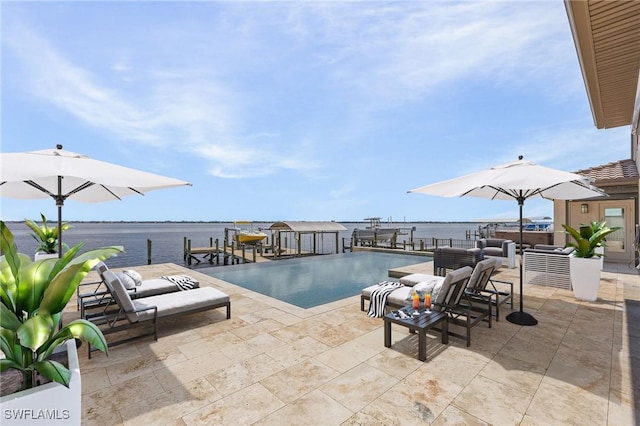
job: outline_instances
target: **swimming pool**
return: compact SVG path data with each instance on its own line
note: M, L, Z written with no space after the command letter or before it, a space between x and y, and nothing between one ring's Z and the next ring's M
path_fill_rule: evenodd
M236 265L203 269L198 271L214 277L303 308L309 308L359 294L364 287L388 279L388 269L429 261L432 257L363 251L275 261L266 263Z

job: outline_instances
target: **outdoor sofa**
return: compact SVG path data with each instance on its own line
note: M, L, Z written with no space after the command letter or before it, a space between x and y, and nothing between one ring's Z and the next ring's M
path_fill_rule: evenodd
M481 249L477 248L469 248L441 247L434 250L434 275L445 276L447 272L461 268L465 266L475 267L476 264L483 259L483 254Z
M500 259L502 265L502 261L506 261L507 266L510 268L515 268L516 262L516 243L510 239L492 238L484 238L476 241L476 248L482 249L483 256L484 258L489 257L495 257Z
M523 253L523 280L525 284L543 285L571 290L572 288L570 276L570 255L575 250L571 247L538 244L531 249L525 249Z

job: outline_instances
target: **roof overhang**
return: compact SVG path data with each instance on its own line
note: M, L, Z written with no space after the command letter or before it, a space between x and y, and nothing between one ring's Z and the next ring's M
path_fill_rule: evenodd
M270 230L289 231L304 233L333 233L347 230L348 229L341 224L336 222L317 222L295 221L288 221L284 222L274 222L269 228Z
M638 87L640 68L640 1L634 0L602 1L590 0L564 0L565 5L595 125L598 129L632 125L632 131L637 132L640 106L640 91Z

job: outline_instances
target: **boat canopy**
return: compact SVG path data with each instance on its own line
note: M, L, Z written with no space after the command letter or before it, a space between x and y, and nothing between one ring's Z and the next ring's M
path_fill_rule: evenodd
M347 230L348 229L341 224L336 222L318 222L296 221L289 221L285 222L274 222L269 228L270 230L289 231L303 233L309 233L338 232Z

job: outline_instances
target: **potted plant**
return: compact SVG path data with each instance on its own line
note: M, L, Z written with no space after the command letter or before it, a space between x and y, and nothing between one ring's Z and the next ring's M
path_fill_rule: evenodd
M41 212L42 226L40 226L32 220L25 219L25 224L33 231L32 236L38 243L38 245L34 259L37 260L41 258L53 258L57 257L58 247L58 239L61 238L61 233L69 229L71 225L67 223L62 223L59 231L57 226L51 227L48 226L46 217ZM63 248L68 249L67 245L63 243Z
M86 320L79 319L61 327L62 312L82 280L97 263L122 251L115 247L98 249L79 254L82 243L68 250L60 259L43 259L32 262L29 256L18 252L12 234L4 222L0 220L0 248L3 254L0 263L0 349L5 356L0 361L0 373L14 368L22 374L22 385L20 391L0 397L3 424L33 420L50 424L80 424L80 382L75 339L85 340L106 353L107 343L100 329ZM71 351L68 355L71 370L59 362L51 359L55 351L66 348ZM39 380L52 382L38 387Z
M570 274L573 291L576 298L589 301L596 301L599 288L601 263L600 254L595 251L601 247L606 236L620 229L619 227L609 228L604 220L600 222L593 222L589 225L581 225L579 231L566 224L562 225L566 232L573 237L574 242L566 245L575 249L570 258Z

